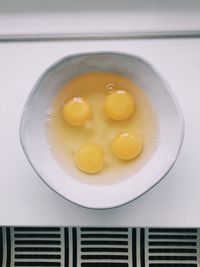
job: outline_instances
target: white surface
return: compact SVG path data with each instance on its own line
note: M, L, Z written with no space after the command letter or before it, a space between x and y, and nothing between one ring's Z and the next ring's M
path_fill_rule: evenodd
M150 40L91 42L60 42L0 43L0 79L1 83L0 96L1 101L0 108L0 141L1 157L0 180L0 225L95 225L118 226L122 225L139 226L200 226L200 214L199 210L200 196L199 140L200 132L200 121L198 117L200 110L199 102L200 96L200 39L174 39L168 40ZM20 146L18 134L20 117L25 100L37 78L45 68L59 58L71 53L84 52L98 50L112 50L137 54L152 62L168 81L172 88L182 108L185 119L186 128L185 139L181 153L174 167L164 180L143 196L125 206L109 210L89 210L70 203L49 189L32 170Z
M93 34L97 35L102 34L118 33L125 34L137 34L153 32L163 32L196 31L200 32L200 0L107 0L85 0L81 1L67 0L33 0L35 1L19 0L15 1L11 0L0 0L0 38L18 35L22 37L33 35L44 37L50 35L64 36L88 34L87 35Z
M20 137L23 148L32 166L44 181L54 190L67 199L82 206L90 208L112 208L127 203L141 195L161 180L166 173L170 170L177 158L183 141L184 129L184 124L181 111L167 83L162 78L158 72L147 62L144 59L126 54L114 53L102 53L78 54L70 57L66 57L49 67L41 76L29 97L24 110L20 130ZM50 104L57 93L72 77L96 70L121 73L140 86L152 104L157 115L159 133L156 140L151 140L156 146L152 154L139 171L133 174L134 170L129 168L125 171L121 173L121 180L124 175L127 178L117 183L99 185L92 183L84 183L74 178L84 174L79 172L75 167L72 172L73 166L69 165L70 172L65 172L55 160L53 157L46 139L45 124L45 116ZM109 180L110 176L117 175L117 169L114 174L112 170L99 173L97 179L104 180ZM146 147L148 150L148 141L144 140ZM145 156L143 152L141 156Z

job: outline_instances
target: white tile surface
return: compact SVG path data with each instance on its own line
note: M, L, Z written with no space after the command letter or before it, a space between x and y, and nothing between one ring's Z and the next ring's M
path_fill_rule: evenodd
M0 43L0 152L0 225L78 225L113 226L117 225L144 226L200 226L200 214L199 210L200 196L199 138L200 134L200 122L199 118L200 110L199 100L200 96L200 39L166 39L158 40L153 40L73 42L54 42ZM27 161L20 146L18 134L20 117L25 100L37 78L45 68L59 58L68 54L86 51L96 51L99 50L113 50L137 54L149 60L164 76L168 81L177 97L184 114L186 128L185 139L182 151L172 171L155 187L143 196L133 202L122 207L111 210L90 210L79 207L63 199L46 186L34 172Z

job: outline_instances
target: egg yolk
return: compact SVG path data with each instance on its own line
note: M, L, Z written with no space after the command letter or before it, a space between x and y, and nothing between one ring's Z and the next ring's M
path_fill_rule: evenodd
M125 132L115 137L112 142L112 151L115 156L119 159L124 160L130 160L135 158L142 152L143 146L143 141L141 136L139 135L134 134L127 132Z
M124 90L116 90L106 96L105 102L104 105L104 111L108 118L115 120L123 120L131 116L135 108L135 101L132 95L126 91Z
M62 111L64 120L69 124L73 126L80 126L84 125L87 121L91 119L92 115L92 108L91 106L84 98L80 97L75 97L73 98L67 102L65 104Z
M104 153L100 146L96 144L90 143L86 144L84 144L80 146L76 153L75 158L75 162L77 167L83 172L91 174L96 173L102 170L104 162Z

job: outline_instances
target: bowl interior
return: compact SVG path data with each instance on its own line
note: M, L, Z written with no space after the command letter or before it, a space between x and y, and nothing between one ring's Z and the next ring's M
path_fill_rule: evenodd
M121 205L130 201L136 198L145 192L158 182L169 170L173 165L178 155L183 139L184 128L182 115L176 101L167 84L153 68L150 64L138 57L123 54L113 53L97 53L95 54L82 54L64 58L57 62L44 72L34 87L26 103L22 116L20 131L20 135L21 143L26 155L32 166L42 179L55 191L67 199L82 206L93 208L109 208ZM126 76L140 87L148 97L154 108L158 119L159 129L159 140L157 148L150 159L144 167L130 179L126 179L119 183L102 186L91 184L84 184L69 175L57 164L48 148L45 132L45 114L57 91L67 82L74 77L78 75L90 71L110 71L119 73Z

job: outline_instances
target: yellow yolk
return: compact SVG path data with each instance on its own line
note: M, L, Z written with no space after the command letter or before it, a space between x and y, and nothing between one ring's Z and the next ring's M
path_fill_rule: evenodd
M114 155L118 158L122 160L130 160L135 158L142 152L143 146L143 141L141 137L141 136L127 132L126 132L124 133L123 133L114 138L114 139L112 142L112 151Z
M80 97L75 97L73 98L67 102L65 104L62 111L64 120L69 124L73 126L80 126L84 125L87 121L91 119L92 115L92 108L90 104L84 99Z
M131 116L135 108L135 102L133 97L131 94L124 90L116 90L107 95L105 100L104 107L104 111L108 118L115 120L123 120Z
M75 158L75 162L77 167L82 171L86 173L90 173L90 174L99 172L103 168L104 160L104 153L100 146L96 144L90 143L86 144L84 144L80 146L76 153Z

